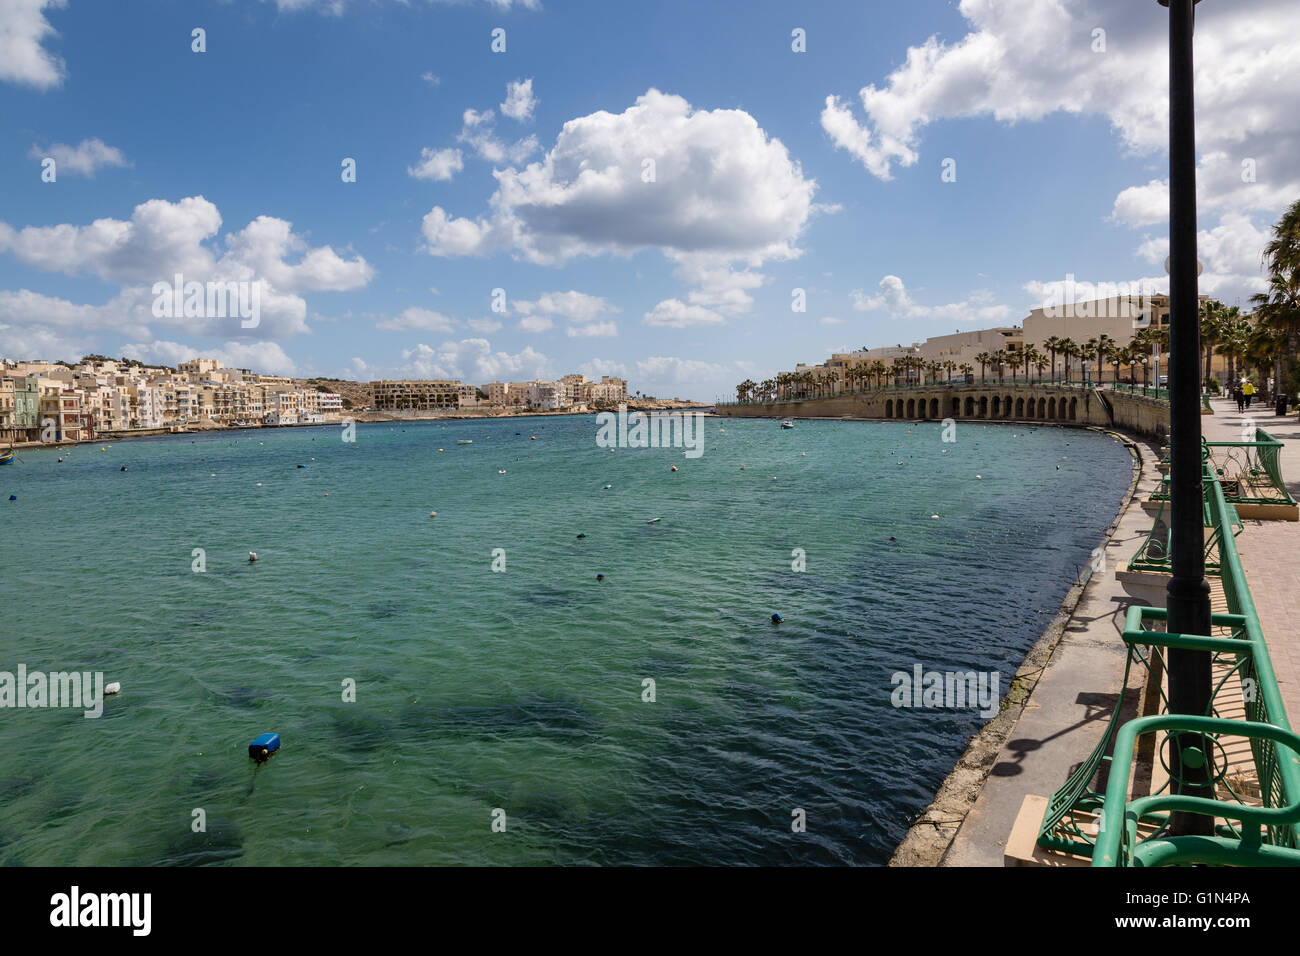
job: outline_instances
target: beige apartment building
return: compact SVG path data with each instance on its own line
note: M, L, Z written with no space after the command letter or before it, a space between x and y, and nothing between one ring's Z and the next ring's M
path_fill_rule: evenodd
M408 410L421 411L458 408L460 404L461 383L448 380L384 380L370 382L374 398L374 407L378 410Z

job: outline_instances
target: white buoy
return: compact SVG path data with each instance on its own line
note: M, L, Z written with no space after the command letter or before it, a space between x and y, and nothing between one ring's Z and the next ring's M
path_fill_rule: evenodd
M937 514L934 514L930 516L933 519L938 519L941 517Z
M113 695L118 694L121 690L121 684L118 682L113 682L106 685L104 689L104 695Z
M256 553L250 550L249 555L249 563L254 562L258 560L258 557Z
M436 518L437 512L435 511L431 511L429 517L432 518Z

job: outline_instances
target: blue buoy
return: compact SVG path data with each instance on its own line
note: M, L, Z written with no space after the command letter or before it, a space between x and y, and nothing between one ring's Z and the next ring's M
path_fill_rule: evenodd
M301 464L299 464L298 463L297 468L301 469L305 468L305 465Z
M784 620L780 613L773 613L770 618L773 623L780 623Z
M596 576L597 581L599 582L604 580L605 576L603 573L598 573Z
M257 736L249 745L249 754L250 758L260 763L265 761L279 749L281 744L280 735L273 733L267 733Z
M8 500L13 501L17 500L17 496L13 494L11 494Z

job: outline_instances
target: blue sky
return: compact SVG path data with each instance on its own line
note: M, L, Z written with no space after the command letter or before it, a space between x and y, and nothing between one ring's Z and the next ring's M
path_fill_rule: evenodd
M73 360L88 350L170 363L201 353L265 371L358 378L451 376L477 382L578 372L623 374L633 390L706 399L837 349L914 342L927 336L1018 321L1069 275L1094 283L1164 278L1165 10L1122 0L966 0L962 3L442 3L417 0L232 0L221 2L0 0L0 178L0 356ZM1203 291L1241 302L1259 287L1259 248L1282 207L1300 196L1300 123L1292 106L1300 80L1300 7L1265 0L1254 4L1204 4L1197 20ZM149 287L179 271L200 282L231 277L262 283L265 320L254 330L220 319L156 319ZM356 160L356 182L340 180L344 157ZM191 51L193 28L206 30L206 52ZM41 181L45 158L56 158L56 181ZM791 50L793 29L805 30L806 51ZM792 312L793 290L804 289L806 312ZM505 30L505 52L490 49L495 28ZM493 289L504 289L504 311L493 311ZM655 180L644 182L644 160L655 159Z

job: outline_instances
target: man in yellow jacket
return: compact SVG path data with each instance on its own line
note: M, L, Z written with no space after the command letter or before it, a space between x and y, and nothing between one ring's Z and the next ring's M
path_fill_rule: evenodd
M1249 409L1256 392L1255 386L1249 380L1245 380L1242 387L1245 398L1246 409Z

